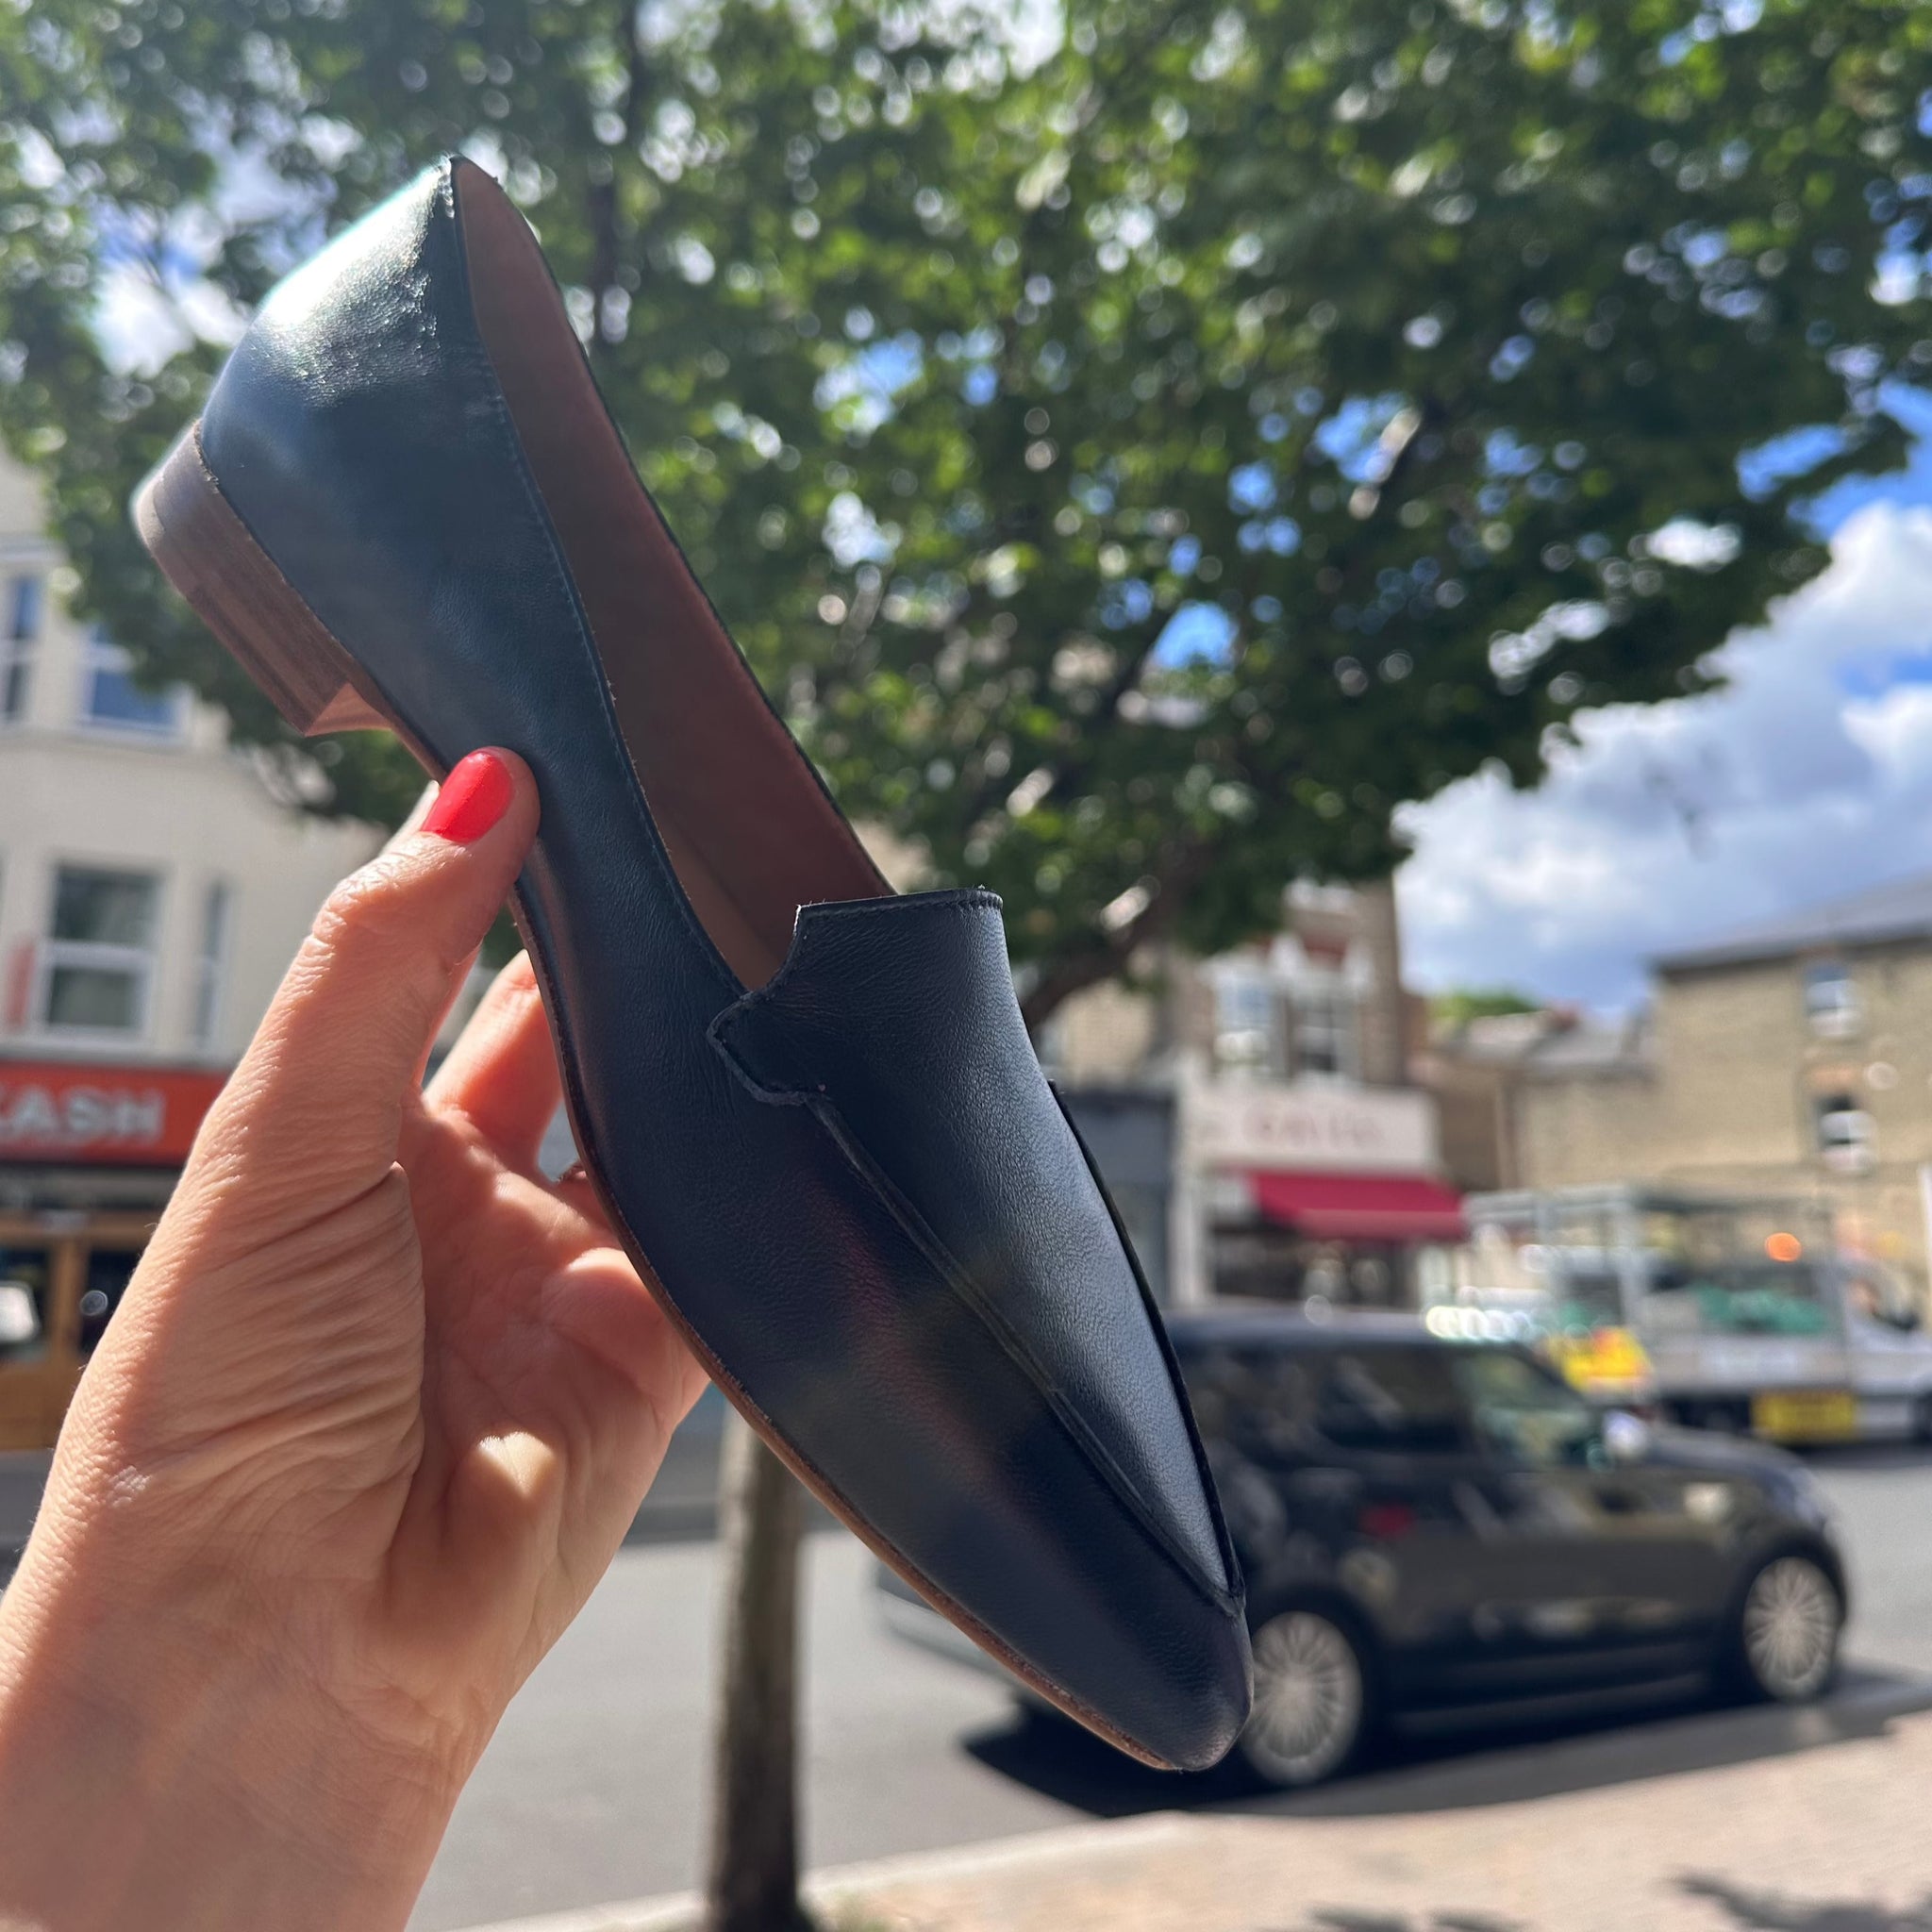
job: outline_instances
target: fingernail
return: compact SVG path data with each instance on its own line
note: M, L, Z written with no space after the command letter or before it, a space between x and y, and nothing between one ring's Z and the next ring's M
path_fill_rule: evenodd
M458 843L468 844L482 837L501 820L513 796L513 782L508 766L491 750L477 750L464 757L450 772L422 824L422 831Z

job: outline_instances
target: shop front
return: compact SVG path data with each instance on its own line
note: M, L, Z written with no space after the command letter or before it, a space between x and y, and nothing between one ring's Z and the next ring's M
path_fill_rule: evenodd
M1416 1090L1288 1083L1215 1081L1194 1086L1181 1096L1182 1189L1195 1237L1188 1274L1200 1295L1375 1307L1416 1307L1418 1257L1430 1248L1460 1241L1464 1227L1460 1196L1440 1177L1433 1100Z
M106 1329L225 1074L209 1070L0 1058L0 1450L39 1449L52 1443L87 1360Z

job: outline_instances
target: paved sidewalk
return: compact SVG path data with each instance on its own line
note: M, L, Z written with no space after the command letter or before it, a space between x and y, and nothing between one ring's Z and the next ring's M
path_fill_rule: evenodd
M1335 1816L1165 1812L822 1874L811 1888L829 1925L871 1932L1932 1932L1932 1715L1892 1697L1804 1711L1750 1713L1749 1753L1740 1760L1619 1781L1616 1739L1548 1746L1551 1795L1487 1802L1480 1760L1473 1761L1466 1791L1424 1809L1403 1805L1400 1777L1376 1815L1346 1815L1348 1786L1331 1794ZM692 1901L683 1897L528 1920L492 1932L681 1932L692 1924Z

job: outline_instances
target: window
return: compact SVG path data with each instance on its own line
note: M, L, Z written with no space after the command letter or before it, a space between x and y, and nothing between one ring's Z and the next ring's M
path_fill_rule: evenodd
M1474 1434L1479 1444L1511 1461L1540 1468L1587 1463L1599 1441L1599 1428L1592 1410L1578 1393L1556 1376L1521 1355L1506 1349L1475 1348L1457 1352L1452 1359L1456 1378L1469 1406Z
M1325 1440L1340 1448L1395 1453L1454 1453L1467 1448L1461 1398L1450 1371L1448 1352L1441 1349L1402 1347L1338 1352L1327 1364L1317 1399L1315 1425Z
M45 1356L53 1252L42 1246L0 1245L0 1361L32 1360Z
M1658 1272L1652 1288L1648 1317L1663 1333L1728 1336L1749 1334L1812 1338L1829 1333L1835 1322L1815 1265L1802 1260L1784 1262L1766 1259L1721 1262L1708 1267L1674 1266Z
M213 1044L220 1017L221 997L228 946L232 896L226 881L210 881L204 899L201 935L196 961L191 1035L195 1047L205 1050Z
M186 720L185 691L178 686L157 691L136 684L127 654L97 631L91 636L84 661L83 721L90 725L171 740L181 735Z
M1847 1307L1856 1319L1904 1332L1913 1332L1921 1326L1921 1308L1901 1281L1884 1269L1867 1263L1849 1268L1844 1284Z
M1875 1164L1875 1134L1872 1116L1858 1106L1855 1095L1840 1092L1819 1095L1814 1100L1817 1144L1825 1170L1837 1174L1855 1175L1870 1173Z
M44 949L40 1021L49 1030L138 1034L146 1027L159 881L145 874L65 866L57 873L51 936Z
M88 1254L84 1286L78 1307L80 1321L79 1352L83 1357L91 1357L102 1338L109 1321L120 1305L142 1254L140 1249L95 1248Z
M1215 1009L1215 1062L1222 1069L1267 1069L1273 1060L1275 999L1274 984L1265 973L1249 966L1228 965L1217 972L1214 981Z
M4 630L0 630L0 723L14 723L25 717L30 703L34 655L41 630L44 595L44 579L38 574L20 574L8 579L5 590Z
M1857 1033L1861 1018L1857 986L1844 960L1836 959L1814 961L1804 970L1804 1001L1807 1019L1813 1033L1824 1039L1845 1039Z
M1294 1065L1295 1072L1351 1076L1356 1069L1356 1003L1350 991L1339 984L1296 991L1292 1004Z

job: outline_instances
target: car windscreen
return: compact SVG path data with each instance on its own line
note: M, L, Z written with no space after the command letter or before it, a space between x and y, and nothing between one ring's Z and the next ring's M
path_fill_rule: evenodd
M1253 1456L1309 1456L1322 1448L1406 1454L1456 1452L1469 1446L1464 1407L1443 1348L1435 1345L1374 1343L1355 1347L1337 1341L1305 1349L1245 1343L1180 1349L1181 1365L1203 1433L1227 1441Z
M1617 1274L1607 1267L1569 1265L1559 1256L1546 1276L1551 1325L1559 1333L1588 1332L1624 1323L1623 1293Z
M1475 1440L1484 1448L1508 1461L1538 1469L1589 1461L1600 1437L1599 1424L1589 1405L1564 1381L1515 1349L1474 1346L1453 1352L1452 1370L1467 1403Z

